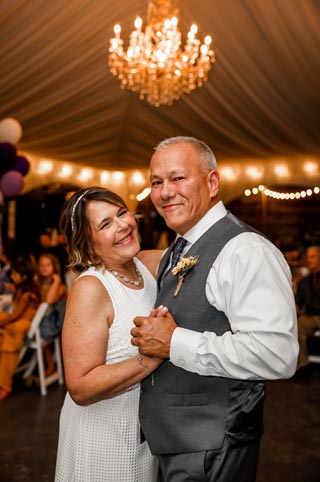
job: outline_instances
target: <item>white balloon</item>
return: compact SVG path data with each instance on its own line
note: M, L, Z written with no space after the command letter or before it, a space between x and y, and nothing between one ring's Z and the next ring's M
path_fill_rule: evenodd
M13 118L5 118L0 121L0 142L8 142L14 145L18 143L20 139L22 134L22 130L21 126L19 122Z

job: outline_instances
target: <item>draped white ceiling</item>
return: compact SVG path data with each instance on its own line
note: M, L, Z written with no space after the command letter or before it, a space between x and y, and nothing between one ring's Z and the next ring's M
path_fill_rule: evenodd
M213 37L217 60L204 87L184 96L172 106L156 108L139 99L136 94L120 90L118 80L111 75L107 63L107 50L114 23L121 22L123 38L127 41L136 15L140 14L144 20L147 4L144 0L1 0L0 5L0 118L13 117L21 123L24 132L18 149L40 156L94 166L101 169L128 169L147 167L154 145L167 136L180 135L193 135L206 141L213 149L219 160L239 160L243 158L266 159L283 156L293 160L305 156L320 157L320 2L316 0L180 0L181 28L185 35L192 22L198 23L200 37L210 33Z

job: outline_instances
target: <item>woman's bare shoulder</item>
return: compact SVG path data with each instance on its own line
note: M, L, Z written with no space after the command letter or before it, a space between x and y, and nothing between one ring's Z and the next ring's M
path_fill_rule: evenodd
M70 293L75 293L78 295L84 292L88 294L94 295L102 293L106 291L106 290L101 281L98 277L92 275L88 275L84 274L83 276L79 276L74 282L71 289Z
M111 323L114 315L112 302L108 292L103 284L97 277L89 275L77 278L73 284L67 299L67 312L72 320L74 317L79 318L86 324L88 319L95 320L100 320L103 322L107 319L109 326Z

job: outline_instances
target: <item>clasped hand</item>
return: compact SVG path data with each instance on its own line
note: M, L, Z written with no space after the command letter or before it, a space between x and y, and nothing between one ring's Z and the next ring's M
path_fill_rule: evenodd
M175 320L166 307L161 306L151 310L150 315L146 317L139 316L134 318L133 322L136 328L132 328L130 333L132 337L131 341L132 345L137 346L142 355L153 356L164 359L165 358L169 358L170 352L170 345L173 332L177 326Z

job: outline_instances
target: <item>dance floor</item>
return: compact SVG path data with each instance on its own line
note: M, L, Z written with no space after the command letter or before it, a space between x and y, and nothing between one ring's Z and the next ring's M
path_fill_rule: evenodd
M315 365L313 379L297 382L291 380L271 382L267 382L267 394L265 410L265 432L262 442L257 482L320 482L320 365ZM41 397L37 388L26 388L17 380L14 393L0 404L0 482L53 482L58 430L59 411L64 399L65 389L57 384L50 386L46 397Z

